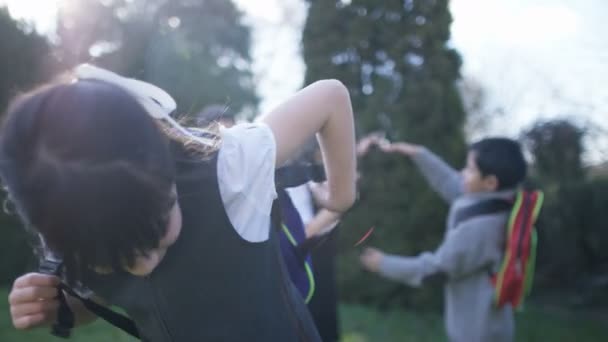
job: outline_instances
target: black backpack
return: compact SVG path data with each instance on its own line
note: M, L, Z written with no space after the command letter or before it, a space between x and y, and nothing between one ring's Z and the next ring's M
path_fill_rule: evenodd
M129 318L78 294L74 289L62 282L58 287L58 298L60 303L56 322L52 325L51 332L55 336L63 338L69 338L75 322L74 314L67 303L65 293L81 301L88 310L109 323L136 338L140 338L136 324ZM309 164L300 165L296 164L280 168L275 171L275 185L278 191L282 191L286 188L299 186L310 181L320 182L325 180L324 170L322 166ZM46 258L39 263L39 273L54 275L61 277L63 273L63 263L60 259ZM280 233L279 237L284 238L289 233L284 231L282 221L279 200L274 201L271 214L273 229L277 229ZM312 239L298 245L294 245L294 253L298 255L305 255L316 245L323 241L322 239Z

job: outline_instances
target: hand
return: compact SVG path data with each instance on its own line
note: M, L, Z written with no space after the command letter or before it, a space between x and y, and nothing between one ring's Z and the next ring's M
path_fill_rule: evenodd
M419 153L421 149L420 145L411 144L406 142L398 142L390 143L387 139L378 144L379 148L384 152L389 153L400 153L410 157L414 156Z
M385 133L381 132L377 132L368 135L359 140L356 147L356 152L358 157L364 156L368 152L370 147L374 145L378 145L384 138Z
M57 310L59 306L58 293L57 287L60 283L60 279L55 276L38 273L29 273L16 279L9 295L9 302L12 321L14 327L21 330L28 329L52 323L55 321Z
M378 272L380 265L381 261L384 257L384 253L378 249L372 248L366 248L360 256L360 261L363 267L369 271L374 272Z

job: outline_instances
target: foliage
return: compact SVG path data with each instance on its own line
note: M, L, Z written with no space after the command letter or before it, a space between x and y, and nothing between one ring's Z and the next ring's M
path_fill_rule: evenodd
M303 55L307 66L306 83L323 78L337 78L350 89L359 135L382 129L393 140L405 140L425 145L458 167L464 162L465 148L463 129L465 114L455 83L459 79L460 56L448 46L451 18L446 0L421 1L383 1L363 0L337 1L310 1L309 14L303 34ZM400 156L384 156L373 152L361 162L362 179L360 189L361 195L359 203L343 221L341 234L340 287L344 298L363 302L407 304L433 304L438 307L441 296L438 289L406 290L395 284L380 280L361 271L357 261L358 250L352 249L352 244L371 226L377 227L368 244L374 245L393 253L412 255L437 246L442 237L447 206L431 191L409 161Z
M538 222L539 242L536 292L541 294L545 291L558 289L577 289L580 294L567 299L564 304L593 304L608 303L608 296L597 296L608 288L608 231L606 223L608 219L608 177L588 177L582 162L583 142L587 130L567 120L538 121L523 134L523 139L533 158L532 180L545 191L546 200Z
M11 98L19 92L24 90L32 86L48 77L49 70L48 69L50 48L46 38L40 35L29 26L23 22L12 19L9 14L8 10L4 7L0 7L0 50L3 56L0 60L0 73L2 76L0 79L0 111L4 112L6 106Z
M216 103L227 104L234 113L245 111L252 112L257 102L252 79L249 28L242 23L242 14L231 1L219 0L194 1L182 0L112 0L108 1L92 0L67 0L64 4L58 18L58 54L63 67L68 68L76 64L90 61L115 71L151 82L165 89L177 99L180 113L195 113L205 106Z

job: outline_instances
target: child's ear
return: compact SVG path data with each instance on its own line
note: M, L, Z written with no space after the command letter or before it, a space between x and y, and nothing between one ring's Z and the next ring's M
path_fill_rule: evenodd
M484 177L483 177L482 181L484 190L489 192L493 192L498 190L499 186L499 182L496 176L494 175L488 175Z

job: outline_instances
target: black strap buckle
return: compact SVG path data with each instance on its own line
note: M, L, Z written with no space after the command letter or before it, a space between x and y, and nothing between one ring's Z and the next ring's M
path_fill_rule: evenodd
M75 323L75 317L67 302L66 298L61 286L57 286L58 293L59 307L57 313L57 321L52 325L51 332L55 337L68 338L71 336L71 331ZM39 272L45 274L49 275L62 276L63 266L62 261L45 258L39 265Z

